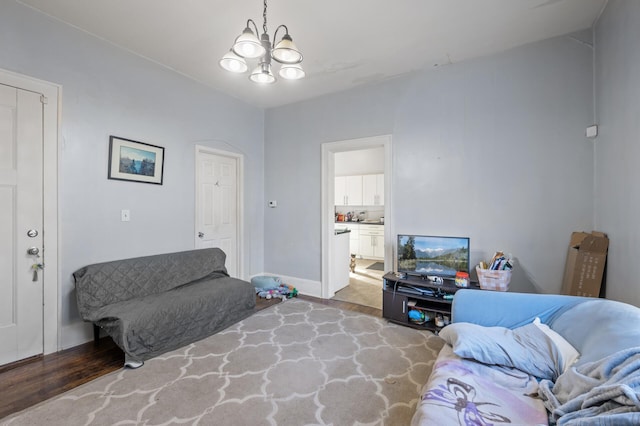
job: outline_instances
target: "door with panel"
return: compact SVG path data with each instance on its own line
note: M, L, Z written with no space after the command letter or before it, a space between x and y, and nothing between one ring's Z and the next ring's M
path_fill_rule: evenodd
M0 84L0 343L0 365L43 353L43 293L44 271L33 266L44 263L43 238L43 95L6 85Z
M201 151L197 151L196 180L196 233L195 244L197 248L219 247L226 253L225 265L230 276L238 277L240 272L239 267L238 222L238 158L224 156Z

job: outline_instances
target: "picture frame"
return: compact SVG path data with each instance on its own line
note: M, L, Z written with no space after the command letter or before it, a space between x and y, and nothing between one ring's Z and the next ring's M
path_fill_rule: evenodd
M162 185L163 181L164 155L164 148L162 147L128 139L111 135L109 141L109 152L108 179L138 182Z

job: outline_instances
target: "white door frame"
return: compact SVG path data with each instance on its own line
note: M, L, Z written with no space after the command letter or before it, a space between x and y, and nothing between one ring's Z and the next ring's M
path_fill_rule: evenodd
M392 139L391 134L357 139L323 143L321 147L321 186L322 210L321 215L322 269L321 298L329 298L333 296L330 292L329 280L332 275L332 246L330 238L333 236L335 219L334 210L334 201L335 153L342 152L369 149L384 146L384 168L385 200L384 211L385 223L384 238L385 242L384 257L385 271L393 269L393 253L394 243L392 237L394 233L391 208L393 199L392 188Z
M59 263L58 231L59 227L58 210L58 141L61 105L61 86L12 72L0 68L0 83L29 91L39 93L46 98L43 110L43 215L43 257L45 261L45 269L43 273L43 353L48 354L60 350L60 310L59 285L61 281Z
M194 172L198 172L197 166L200 153L210 154L232 158L236 161L237 197L237 215L236 219L237 233L237 250L236 257L238 261L237 269L238 275L241 279L246 279L245 270L244 219L245 215L244 208L244 155L229 151L222 150L201 145L195 145L195 155ZM194 247L197 247L198 242L197 229L197 207L194 206ZM198 194L197 182L198 178L194 173L195 200L197 200Z

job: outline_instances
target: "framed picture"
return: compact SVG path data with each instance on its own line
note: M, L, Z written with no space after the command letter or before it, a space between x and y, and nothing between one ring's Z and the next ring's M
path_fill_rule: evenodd
M164 148L157 146L122 138L114 136L110 136L109 149L109 164L108 179L123 180L163 185Z

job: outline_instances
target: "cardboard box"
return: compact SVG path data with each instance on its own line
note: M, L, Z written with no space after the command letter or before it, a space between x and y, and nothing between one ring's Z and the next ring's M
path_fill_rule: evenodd
M592 233L578 232L572 233L566 261L561 294L593 297L597 297L601 296L601 288L603 280L606 262L609 241L606 234L594 231Z

